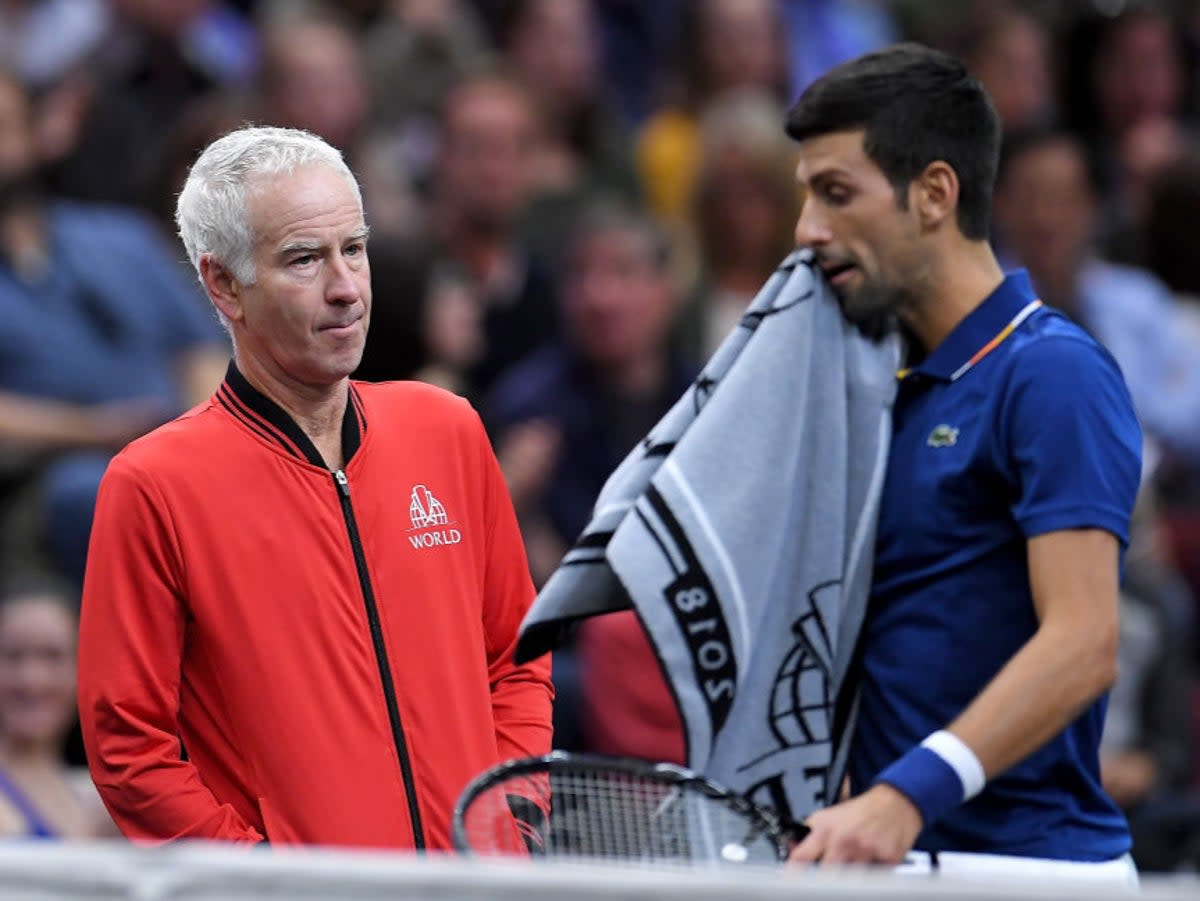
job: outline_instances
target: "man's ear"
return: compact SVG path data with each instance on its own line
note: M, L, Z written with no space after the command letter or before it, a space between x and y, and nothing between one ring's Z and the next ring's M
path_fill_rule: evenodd
M239 322L243 315L242 304L242 286L227 267L210 254L202 254L199 261L199 271L201 280L211 301L220 313L231 322Z
M960 185L956 172L948 163L936 159L912 182L912 195L910 199L916 210L923 230L934 230L947 221L956 221Z

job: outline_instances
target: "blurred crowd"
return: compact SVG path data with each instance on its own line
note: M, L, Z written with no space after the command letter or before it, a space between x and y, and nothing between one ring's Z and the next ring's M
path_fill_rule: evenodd
M375 308L359 379L425 379L470 398L487 423L519 516L535 581L542 583L581 530L606 476L682 392L790 247L799 203L782 115L799 91L833 64L900 39L917 39L960 55L988 88L1006 129L992 234L1007 266L1026 266L1044 301L1068 312L1110 349L1124 372L1148 439L1140 518L1126 560L1120 676L1105 738L1104 780L1132 818L1141 866L1166 870L1200 858L1200 757L1191 735L1200 722L1196 618L1200 611L1200 80L1200 3L1105 0L387 0L0 0L0 573L53 575L60 598L79 588L96 485L113 451L209 395L224 373L229 347L174 237L173 204L191 161L205 144L244 121L307 128L342 149L362 184L370 237ZM652 653L630 613L588 622L555 662L557 745L680 760L683 738ZM23 651L7 625L20 607L0 607L0 832L35 832L43 810L57 834L79 834L82 813L51 792L43 802L7 738L29 705L55 703L45 682L45 657ZM67 725L55 723L69 763L80 762Z

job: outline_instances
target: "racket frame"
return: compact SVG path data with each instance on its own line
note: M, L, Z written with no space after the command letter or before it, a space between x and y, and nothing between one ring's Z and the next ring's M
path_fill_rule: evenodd
M644 779L663 785L696 792L728 806L730 810L746 819L748 825L758 827L763 835L774 844L780 861L785 861L792 845L809 831L803 824L783 821L776 813L700 774L674 763L650 761L638 758L556 750L543 755L518 758L502 762L477 775L462 791L452 813L452 842L457 851L469 855L475 853L466 832L466 818L475 800L487 792L521 776L565 772L592 774L608 773Z

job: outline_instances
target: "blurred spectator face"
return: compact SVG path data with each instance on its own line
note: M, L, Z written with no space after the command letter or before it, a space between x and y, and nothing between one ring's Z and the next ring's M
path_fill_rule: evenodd
M796 205L788 201L796 194L786 184L781 194L779 182L745 153L729 148L714 164L701 185L700 224L706 248L719 258L742 264L750 262L771 266L773 257L781 257L790 247L792 226L795 220Z
M704 257L716 272L728 267L771 270L792 249L799 195L794 179L796 146L778 127L784 116L781 106L761 90L727 93L710 104L701 122L702 156L695 197L695 218Z
M1097 57L1093 74L1097 101L1104 124L1111 133L1120 135L1141 121L1177 115L1183 93L1183 68L1172 23L1166 17L1149 13L1128 16L1122 23L1114 25Z
M546 97L548 103L559 109L568 108L591 97L596 88L598 65L598 49L594 40L595 28L588 3L584 0L529 0L526 14L514 31L511 48L514 61L530 85Z
M1034 272L1060 272L1078 265L1090 241L1094 225L1095 203L1082 151L1070 138L1062 137L1029 147L1008 163L995 195L995 215L1006 245L1014 252L1020 262Z
M460 371L465 370L481 359L485 345L483 326L483 305L466 278L436 276L432 279L424 310L424 341L429 361L446 365Z
M664 341L674 307L672 289L664 268L654 257L648 237L636 229L614 227L590 232L578 239L570 254L564 296L564 311L567 330L583 357L601 368L612 369L641 359Z
M33 113L26 93L21 85L7 77L0 76L0 206L4 205L16 191L28 184L36 168L37 153L33 123Z
M453 92L446 104L439 171L441 196L470 227L486 231L505 231L527 201L532 182L532 159L536 130L533 108L528 100L515 86L497 80L467 83Z
M275 124L300 128L313 132L343 151L351 150L365 122L368 111L368 90L361 56L350 34L337 26L325 23L309 22L285 26L269 38L264 68L266 116Z
M0 727L10 743L31 745L59 741L70 726L75 715L75 617L55 598L31 596L9 601L0 613Z
M707 74L709 92L715 93L733 88L755 86L773 90L781 83L785 64L782 40L783 32L771 0L702 0L705 4L702 15L700 50Z
M983 41L971 62L971 68L990 96L1005 128L1010 129L1031 125L1048 112L1052 102L1048 39L1039 23L1027 16L1015 14L1002 20L1002 24Z

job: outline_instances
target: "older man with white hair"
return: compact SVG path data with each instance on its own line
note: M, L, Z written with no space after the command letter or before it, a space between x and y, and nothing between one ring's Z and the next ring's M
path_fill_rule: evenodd
M463 400L417 383L368 384L350 381L363 350L371 306L367 235L358 185L337 151L308 132L246 127L214 142L198 159L178 200L179 231L206 292L231 333L236 351L225 381L209 401L133 444L115 459L101 486L84 592L79 661L79 705L92 775L115 821L133 839L167 840L181 837L402 848L448 848L451 806L470 777L501 759L549 749L551 691L547 659L517 667L510 653L533 592L511 503L479 419Z

